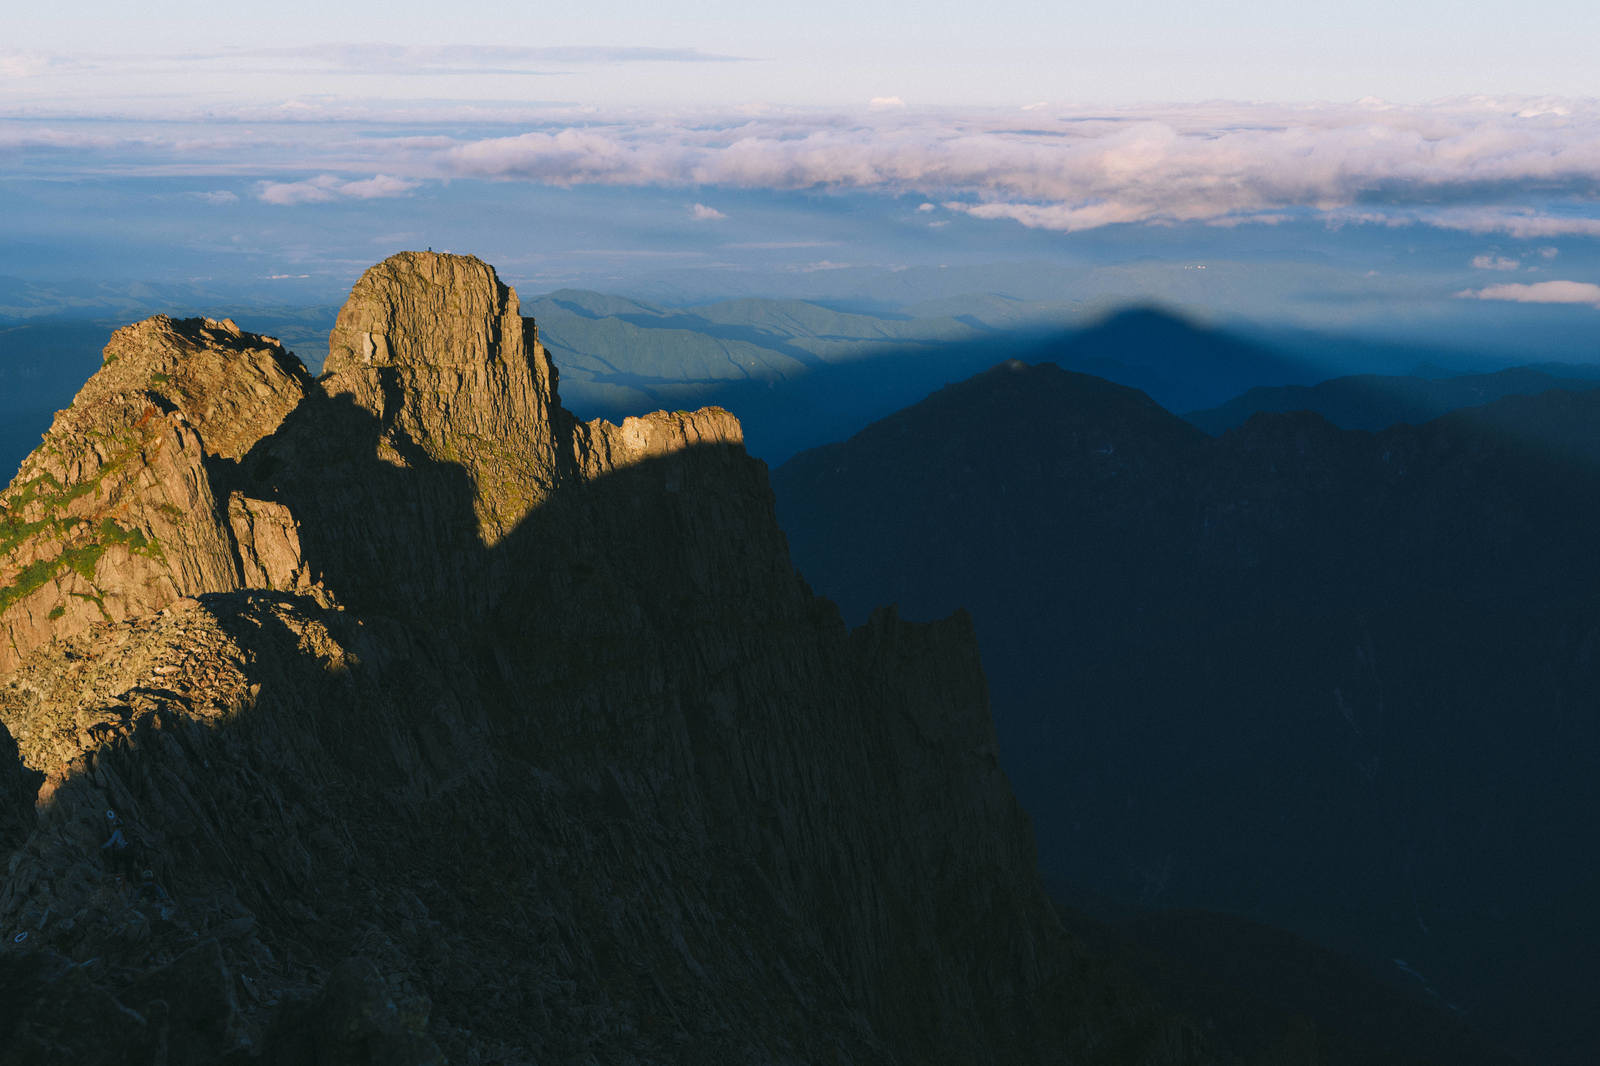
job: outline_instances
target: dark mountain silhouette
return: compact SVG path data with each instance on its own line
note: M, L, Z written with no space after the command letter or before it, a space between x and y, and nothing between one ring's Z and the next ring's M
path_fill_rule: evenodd
M780 517L801 570L853 620L872 602L897 602L908 617L931 617L962 605L974 614L992 689L1003 762L1034 822L1045 872L1126 901L1231 910L1386 964L1397 958L1448 1001L1543 1064L1590 1062L1600 1050L1577 1018L1552 1024L1546 1005L1600 992L1593 975L1572 958L1600 947L1579 887L1595 884L1600 833L1589 815L1600 798L1600 607L1600 559L1590 546L1600 522L1600 391L1518 397L1375 434L1340 429L1314 413L1261 414L1214 440L1138 392L1056 367L1011 362L944 390L840 443L799 455L773 473ZM1520 953L1515 986L1504 981L1514 944L1546 946L1537 963Z
M1214 435L1242 424L1255 414L1265 412L1313 411L1342 428L1377 431L1399 423L1421 423L1465 407L1480 406L1511 395L1531 395L1558 388L1581 389L1600 387L1600 381L1533 367L1517 367L1486 374L1437 377L1358 375L1336 378L1310 386L1255 387L1215 408L1193 411L1183 417Z

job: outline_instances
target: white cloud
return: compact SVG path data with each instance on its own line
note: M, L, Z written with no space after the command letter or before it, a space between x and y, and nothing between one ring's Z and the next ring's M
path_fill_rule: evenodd
M337 199L338 179L329 175L304 181L287 183L262 182L257 196L265 202L283 206L290 206L299 204L327 202Z
M890 96L886 97L872 97L869 102L869 107L875 110L894 110L905 109L907 105L903 99L898 96Z
M392 198L405 195L414 189L418 183L388 175L380 174L369 179L347 182L338 188L339 195L360 199Z
M307 63L326 70L364 74L538 74L541 66L602 65L643 62L677 63L736 62L740 57L701 52L697 49L624 46L575 46L529 47L510 45L460 45L406 46L368 43L346 43L284 48L242 49L170 57L177 60L200 62L249 60L262 64L304 70Z
M800 249L837 246L840 242L831 240L806 240L801 241L741 242L724 244L720 247L731 249L749 249L772 250Z
M559 73L568 68L638 63L722 63L742 61L742 57L704 52L694 48L611 46L422 45L412 46L370 43L332 43L278 48L236 48L136 55L0 50L0 78L26 78L48 73L93 71L110 77L152 73L175 76L226 73L235 75L290 74L302 77L311 74L402 76L487 75L533 75Z
M1452 208L1406 217L1394 216L1400 224L1424 223L1439 228L1482 234L1500 233L1518 239L1535 239L1568 236L1600 236L1600 218L1576 216L1565 212L1558 214L1539 214L1530 209L1515 210L1500 208Z
M358 199L362 200L403 196L416 187L418 182L381 174L365 180L344 181L332 175L323 175L303 181L283 183L275 182L261 182L257 196L264 202L281 206L331 202L340 199Z
M721 211L701 203L694 203L690 210L691 218L696 221L719 221L727 219L727 215Z
M238 175L242 158L261 166L258 196L273 204L302 204L405 195L424 181L460 178L531 182L555 186L598 185L713 190L719 189L862 190L915 197L920 213L940 205L972 217L1067 232L1118 224L1273 224L1310 219L1337 225L1421 226L1534 241L1600 234L1600 101L1558 101L1458 100L1426 106L1214 104L1074 113L1055 107L1020 116L1016 108L941 110L892 107L836 112L772 108L683 113L533 107L494 113L503 135L468 139L454 130L491 121L464 105L426 104L376 117L351 104L311 101L316 117L270 110L229 112L229 123L77 125L0 120L0 149L18 148L24 170L77 151L124 173ZM385 121L418 131L396 136L370 136ZM294 182L269 177L284 170L325 175ZM412 55L379 48L351 53L357 58ZM456 62L459 55L435 48L429 61ZM362 181L335 177L353 172L379 175Z
M919 204L916 210L923 213L935 211L938 206L930 202L924 202Z
M1471 259L1470 264L1475 269L1499 271L1513 271L1518 269L1521 264L1518 260L1501 256L1495 256L1488 254L1481 254Z
M1464 290L1456 294L1459 298L1553 304L1579 304L1593 306L1600 310L1600 285L1589 283L1562 280L1525 284L1509 283L1489 286L1479 290Z
M1600 103L1571 114L1520 118L1500 103L1430 107L1293 107L1222 105L1029 118L1037 128L1018 130L1004 112L909 113L897 108L876 110L871 119L784 112L725 121L628 121L479 141L449 149L441 163L453 174L571 184L667 184L770 188L871 189L938 196L954 211L1065 231L1136 222L1275 222L1298 216L1401 225L1422 224L1526 238L1600 232L1588 194L1600 176ZM1534 196L1556 209L1500 206Z
M1114 203L1101 203L1078 207L1068 204L1008 203L1004 202L971 204L951 201L944 204L947 209L964 213L980 219L1006 219L1020 223L1027 227L1069 232L1093 229L1112 224L1141 221L1145 217L1137 207Z
M192 194L195 198L207 203L220 206L237 202L239 198L235 193L225 190L196 192Z
M0 78L17 79L32 78L51 73L58 73L79 68L81 64L70 57L36 51L0 50Z
M1556 258L1559 254L1559 249L1554 246L1546 246L1538 249L1538 253L1541 258L1548 260Z

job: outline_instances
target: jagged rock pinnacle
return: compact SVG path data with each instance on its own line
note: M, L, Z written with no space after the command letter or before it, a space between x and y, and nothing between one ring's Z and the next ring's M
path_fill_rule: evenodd
M396 451L414 443L433 460L461 465L474 480L480 535L488 544L497 541L548 493L558 476L556 371L538 340L532 323L521 318L516 293L500 281L492 267L473 257L426 252L403 252L369 269L355 285L332 330L325 388L330 396L347 395L378 418Z

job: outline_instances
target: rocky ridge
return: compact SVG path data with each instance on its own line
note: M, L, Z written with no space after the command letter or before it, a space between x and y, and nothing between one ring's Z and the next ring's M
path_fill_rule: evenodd
M325 376L315 382L282 347L223 322L150 320L116 334L105 362L5 493L0 602L0 931L0 1060L11 1062L665 1062L1170 1063L1207 1061L1197 1036L1100 971L1057 920L1036 876L1030 831L1000 771L970 622L907 624L886 610L852 633L791 569L762 466L742 452L737 421L717 409L580 425L559 407L555 370L494 271L470 257L404 253L366 272L338 320Z

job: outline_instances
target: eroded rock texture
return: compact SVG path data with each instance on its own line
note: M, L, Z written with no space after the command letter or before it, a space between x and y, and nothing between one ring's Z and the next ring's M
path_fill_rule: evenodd
M221 324L151 321L117 334L114 353L6 494L5 581L42 559L49 575L3 601L0 718L21 755L0 746L0 841L9 860L0 898L0 984L5 1061L512 1063L1173 1063L1205 1060L1192 1034L1104 975L1061 928L1037 881L1030 831L997 765L976 647L966 617L913 626L884 611L853 634L791 569L762 466L743 452L737 421L717 409L579 426L558 407L554 371L507 287L473 258L405 253L367 272L338 321L325 379L314 383L282 349ZM120 532L89 540L107 517Z

